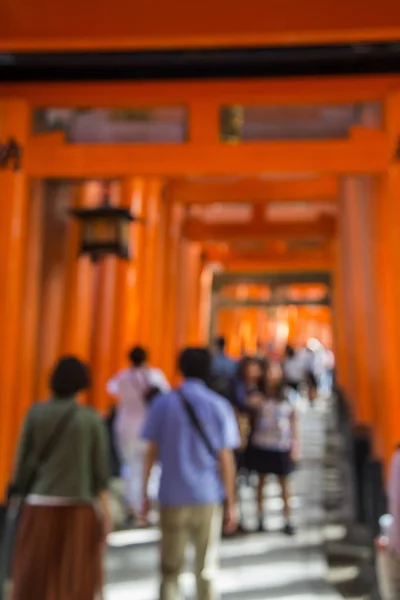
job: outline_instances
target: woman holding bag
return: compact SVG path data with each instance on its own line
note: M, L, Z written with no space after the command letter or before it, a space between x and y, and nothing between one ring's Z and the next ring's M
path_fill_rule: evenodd
M106 430L101 419L91 408L76 405L76 395L90 386L90 375L87 366L74 357L65 357L60 360L51 377L52 398L47 402L34 405L26 417L19 446L13 485L16 492L25 496L25 503L17 532L12 574L13 583L12 600L96 600L102 597L102 562L105 538L111 527L108 490L109 474L109 459ZM55 430L57 435L53 442Z
M283 531L286 535L293 535L295 531L291 521L289 480L299 457L299 435L295 410L286 397L284 389L284 381L281 366L277 364L266 368L263 394L264 398L259 405L255 415L254 424L246 454L246 464L250 472L255 472L259 476L257 500L258 508L259 531L265 531L264 524L264 490L266 478L270 475L275 475L278 479L281 489L285 524Z
M237 469L238 473L247 473L245 462L246 451L253 427L255 414L260 401L260 395L262 372L262 367L260 361L253 357L244 357L240 363L237 372L232 388L231 400L235 410L240 436L240 447L235 451ZM241 510L240 495L240 479L238 476L237 481L237 496L239 500L238 504L240 515L238 533L247 533L243 523L243 511Z

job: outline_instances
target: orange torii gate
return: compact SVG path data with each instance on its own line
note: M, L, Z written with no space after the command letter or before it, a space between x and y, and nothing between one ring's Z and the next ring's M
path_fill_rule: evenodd
M397 413L397 397L400 384L398 336L400 332L400 252L399 219L400 167L394 156L400 133L400 80L399 76L210 82L140 83L0 84L0 142L15 138L23 149L21 170L0 169L0 280L4 283L0 301L0 337L2 344L0 367L0 489L8 479L14 445L22 415L31 403L44 395L47 375L56 355L71 351L91 361L94 372L94 390L86 400L104 411L109 403L104 389L107 376L123 362L125 350L134 339L148 346L155 361L172 377L175 372L175 350L186 341L204 341L196 324L200 322L199 281L204 266L203 247L212 232L193 230L186 213L187 204L208 201L247 201L260 204L267 200L327 199L339 206L338 224L324 233L332 242L332 254L317 258L265 256L260 269L287 267L292 259L305 270L318 259L332 268L339 378L353 400L356 417L360 422L373 424L377 451L388 458L400 435ZM351 126L347 139L242 142L228 143L221 141L219 118L221 106L358 103L380 101L384 115L382 127ZM32 116L35 109L50 107L153 107L160 106L187 106L187 142L170 144L90 144L68 143L61 132L32 134ZM131 229L133 257L127 264L108 257L97 269L84 258L77 260L78 232L76 223L67 223L65 238L58 237L56 228L49 236L50 247L44 245L45 180L69 180L69 199L74 206L92 206L98 199L97 178L114 180L113 203L130 208L144 221ZM247 183L223 185L188 181L241 175ZM321 232L321 223L310 227L305 237ZM278 238L289 236L289 226L281 224ZM263 223L257 235L275 235ZM230 268L237 268L243 257L233 256ZM384 398L385 411L377 410L377 398ZM65 268L61 268L60 254L66 258ZM291 176L297 184L280 181ZM316 176L301 181L304 173Z

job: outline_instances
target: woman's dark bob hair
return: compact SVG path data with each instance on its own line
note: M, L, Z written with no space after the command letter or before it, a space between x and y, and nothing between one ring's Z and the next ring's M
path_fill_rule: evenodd
M69 398L74 396L78 393L89 388L91 384L91 379L89 367L74 356L66 356L61 358L55 367L50 380L50 387L55 396L59 398Z
M246 381L247 372L249 365L254 364L258 365L261 369L262 372L265 368L265 362L256 357L250 356L244 356L239 363L237 367L236 376L240 381Z

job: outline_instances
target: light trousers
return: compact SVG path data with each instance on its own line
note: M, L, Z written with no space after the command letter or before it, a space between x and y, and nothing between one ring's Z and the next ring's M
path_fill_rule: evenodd
M220 596L216 589L216 577L219 565L219 546L221 537L222 521L222 509L220 505L211 504L209 505L199 505L161 508L160 520L161 534L161 580L160 600L178 600L180 596L179 591L179 577L184 565L186 548L189 542L193 543L195 551L195 569L197 592L197 600L218 600Z
M377 551L377 557L376 561L379 589L382 600L399 600L400 596L400 556L393 553L387 549L381 549Z
M147 443L140 439L132 437L131 439L125 437L119 440L119 445L122 462L122 466L121 475L125 483L125 493L127 504L135 513L140 512L142 507L143 493L143 484L144 466L147 449ZM160 475L160 468L156 464L151 471L148 493L152 500L157 499Z

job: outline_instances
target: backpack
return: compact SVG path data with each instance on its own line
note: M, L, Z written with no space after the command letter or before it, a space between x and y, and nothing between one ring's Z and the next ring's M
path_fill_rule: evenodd
M145 401L147 405L150 405L153 399L157 396L162 393L162 392L159 387L155 386L150 386L150 387L146 394L145 395Z

